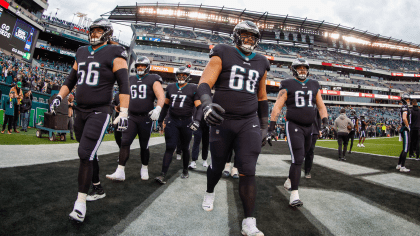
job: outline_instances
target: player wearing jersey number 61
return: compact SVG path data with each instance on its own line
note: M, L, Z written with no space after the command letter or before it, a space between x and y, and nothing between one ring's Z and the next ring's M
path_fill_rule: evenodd
M127 53L123 46L115 45L110 41L113 31L112 25L107 19L99 18L93 22L89 29L89 39L90 45L81 47L77 50L75 63L70 73L59 92L57 99L54 100L51 105L54 110L62 98L66 97L77 83L77 91L75 99L77 103L75 110L74 128L76 139L79 143L78 153L80 160L80 164L78 176L78 197L75 203L73 210L70 214L70 219L80 222L84 222L86 211L86 200L93 201L105 197L105 194L100 184L98 159L96 153L102 141L110 119L112 95L113 88L116 80L119 86L120 96L119 94L121 111L117 119L123 121L126 119L129 102L129 91L127 59ZM91 182L93 182L93 191L87 195ZM127 128L122 121L119 128Z
M141 179L144 180L149 180L148 169L148 165L150 154L148 145L152 129L152 122L157 120L164 104L165 95L162 86L162 79L159 75L153 74L149 74L150 70L150 62L148 58L143 56L137 58L134 66L137 74L129 77L131 94L130 99L130 105L128 111L128 125L130 128L125 130L122 134L121 147L119 155L119 164L115 172L110 175L106 175L107 178L112 180L123 181L125 180L125 166L129 158L130 150L130 146L137 135L139 136L139 141L141 150L140 152L142 167L140 171ZM158 99L156 108L154 108L154 102L156 98Z
M317 115L315 109L317 108L323 123L321 129L323 130L327 123L328 114L319 90L319 85L317 81L307 78L309 74L309 65L306 60L299 58L292 62L292 70L295 78L283 80L280 87L280 91L272 111L270 125L268 133L274 132L276 123L282 108L285 104L287 106L286 117L286 127L287 139L291 155L292 162L289 173L289 177L286 181L285 188L292 190L289 203L291 206L298 207L302 206L303 204L298 195L298 187L301 175L301 167L306 154L311 147L312 139L312 126Z
M261 150L262 142L265 138L267 132L268 118L268 104L266 90L266 81L267 73L270 69L270 64L265 56L253 52L261 36L257 26L253 22L245 21L236 25L233 32L233 37L236 47L220 44L216 45L210 52L210 61L206 67L200 80L198 90L206 122L211 125L210 132L210 139L211 163L207 171L207 188L202 205L204 211L212 211L215 197L214 189L220 179L229 155L232 149L235 151L235 165L239 172L239 194L243 204L245 218L242 222L242 235L264 235L256 226L256 220L253 216L256 198L256 190L255 175L257 159ZM211 88L216 89L212 100L211 96Z

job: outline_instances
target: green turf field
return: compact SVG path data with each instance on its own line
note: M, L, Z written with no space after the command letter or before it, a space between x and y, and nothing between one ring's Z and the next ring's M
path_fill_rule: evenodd
M367 153L383 155L392 156L398 157L402 149L402 142L398 142L398 137L393 137L391 138L384 138L370 139L366 139L364 143L365 147L366 148L358 147L357 148L358 140L354 140L352 151ZM316 146L338 149L338 144L336 140L317 140ZM348 150L350 146L350 142L348 148Z
M7 129L4 134L0 134L0 145L27 145L50 144L60 144L73 143L77 143L77 141L75 140L71 140L69 134L67 134L67 141L59 141L57 138L57 141L49 141L48 136L48 134L44 134L43 133L42 138L37 138L35 134L36 130L37 129L31 128L33 129L28 129L28 132L24 132L16 133L12 132L12 134L7 134ZM115 141L114 134L106 134L103 141ZM156 137L160 136L160 135L156 133L152 133L152 137ZM138 136L135 138L138 139Z

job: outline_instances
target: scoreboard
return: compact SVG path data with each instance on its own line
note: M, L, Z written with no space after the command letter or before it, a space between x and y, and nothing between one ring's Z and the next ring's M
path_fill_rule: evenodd
M39 30L30 24L23 20L1 7L0 8L0 48L12 52L21 56L28 61L32 60L34 50L37 38L38 38Z

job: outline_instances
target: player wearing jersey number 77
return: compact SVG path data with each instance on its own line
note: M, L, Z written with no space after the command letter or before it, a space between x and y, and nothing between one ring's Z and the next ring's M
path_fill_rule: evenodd
M323 130L327 123L328 114L319 90L319 85L317 81L306 78L309 74L309 65L306 60L299 58L292 63L292 69L295 79L287 79L282 81L277 99L272 111L270 125L268 132L270 134L275 128L276 122L284 105L287 105L286 118L286 130L288 143L291 154L292 162L289 173L289 178L286 180L285 187L292 190L289 204L294 207L298 207L304 205L299 198L298 191L298 187L301 175L301 168L305 155L310 148L312 141L312 125L315 121L316 115L315 109L317 108L323 123L321 129Z

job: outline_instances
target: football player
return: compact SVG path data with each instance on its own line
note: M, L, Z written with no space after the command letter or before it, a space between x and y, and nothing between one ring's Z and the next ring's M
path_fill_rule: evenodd
M197 94L197 85L188 83L190 79L190 69L182 65L175 73L177 83L172 83L167 86L166 91L166 96L162 113L160 114L159 121L160 127L169 110L169 115L165 121L166 125L164 131L165 133L166 149L163 160L162 167L162 174L154 179L161 184L167 183L165 178L171 162L173 154L177 145L179 138L181 141L181 146L183 162L183 171L181 177L184 179L189 177L188 171L188 167L190 156L189 147L192 136L192 129L197 129L200 125L199 121L201 120L203 113L201 107L201 103ZM197 107L193 121L192 118L194 110L194 106Z
M253 216L256 198L256 188L255 175L257 159L261 151L262 137L266 137L268 122L268 104L266 90L266 81L267 73L270 69L270 64L265 56L253 52L261 37L258 27L253 22L243 21L236 25L233 31L233 39L235 47L222 44L216 45L210 52L210 60L205 69L199 83L198 91L202 104L206 122L211 125L210 134L211 165L207 168L207 188L202 205L205 211L212 211L215 195L214 189L221 177L230 152L233 148L236 156L235 164L239 172L239 194L243 204L245 218L242 222L242 234L247 235L264 235L256 226L256 220ZM215 92L212 100L211 96L211 90L214 86Z
M119 156L119 164L115 172L110 175L106 175L106 178L113 180L121 181L125 181L125 166L129 158L131 144L137 135L139 136L139 141L141 150L140 153L142 165L140 172L141 180L149 180L148 169L148 165L150 154L148 145L152 129L153 121L159 120L158 119L164 103L165 97L164 91L162 87L163 80L159 75L153 74L149 74L151 66L150 65L150 60L146 57L140 56L134 64L136 73L137 74L129 77L131 94L128 112L128 125L130 128L123 131ZM157 106L154 109L154 102L157 97Z
M282 80L280 90L277 99L272 111L270 125L268 132L271 136L276 135L275 128L277 119L284 105L287 105L286 118L286 126L287 140L291 154L292 163L289 172L289 176L284 185L286 189L291 189L291 194L289 204L293 207L301 207L303 204L298 195L298 188L301 175L301 166L306 154L310 148L312 143L312 126L316 117L315 104L319 112L322 122L322 130L325 130L328 120L328 114L319 90L319 82L308 78L309 72L309 63L304 59L300 58L294 60L291 67L295 78Z
M129 85L128 78L127 53L124 47L120 46L115 43L110 41L113 33L113 28L111 24L107 19L99 18L93 22L89 29L89 39L90 45L81 47L77 50L75 63L69 75L66 79L57 96L50 105L51 110L54 112L61 102L77 84L75 115L74 128L76 139L79 143L78 153L80 160L80 164L78 178L78 196L74 206L73 210L70 214L70 219L80 222L84 221L86 213L86 201L93 201L105 197L105 194L100 184L98 158L96 154L103 138L110 119L112 95L113 87L116 80L119 86L120 96L120 115L115 119L114 123L120 122L119 129L127 129L126 122L129 100ZM93 182L93 191L87 195L91 182Z
M353 124L353 129L350 131L349 136L349 137L351 140L350 146L348 154L351 154L351 152L353 145L354 140L356 132L357 129L358 131L358 117L356 116L356 112L353 108L353 110L351 110L351 116L349 118Z
M365 147L364 144L363 144L366 138L366 130L367 124L365 119L365 115L363 113L360 117L360 126L361 124L360 133L359 142L357 146L358 147Z
M203 167L207 168L208 166L207 159L208 155L209 143L209 127L206 122L205 123L204 117L201 118L199 127L195 130L193 130L194 138L193 146L192 151L192 161L188 167L190 168L188 169L196 169L196 162L198 159L200 146L201 140L202 142L202 151ZM195 126L191 126L192 130L193 129L197 128Z
M410 139L410 130L411 116L411 112L409 108L410 102L409 93L405 93L401 95L401 100L402 104L400 112L400 119L401 125L400 134L402 138L403 142L403 148L400 154L398 164L396 167L397 170L400 170L400 172L409 172L410 170L405 167L405 163L408 151L409 151Z

